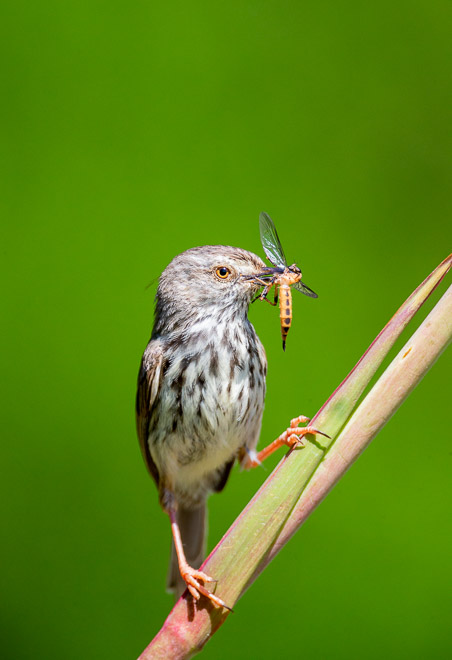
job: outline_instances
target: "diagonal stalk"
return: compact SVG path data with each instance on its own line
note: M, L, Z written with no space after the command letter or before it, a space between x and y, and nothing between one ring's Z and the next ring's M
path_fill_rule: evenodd
M447 342L447 333L451 331L451 292L449 291L410 341L410 350L402 357L398 356L368 395L332 446L323 446L309 442L303 450L289 453L276 468L234 523L203 565L203 570L218 579L218 592L228 604L233 605L251 582L302 523L350 464L367 445L423 375ZM405 326L444 276L451 264L450 256L412 294L375 340L349 375L315 416L316 424L331 435L336 436L349 417L367 384ZM193 609L190 599L186 600L182 597L173 609L160 632L139 658L146 660L153 658L187 658L199 651L216 629L225 621L228 613L214 608L208 603L201 602L199 608ZM387 395L388 389L379 394L379 406L370 405L381 381L391 388L397 382L397 397ZM398 381L384 379L390 370L395 370ZM436 347L429 352L426 345ZM378 417L372 419L372 409Z
M395 358L354 413L326 455L325 459L316 471L305 489L282 531L266 558L259 566L253 578L255 579L293 535L388 421L424 376L452 340L452 284L432 311Z

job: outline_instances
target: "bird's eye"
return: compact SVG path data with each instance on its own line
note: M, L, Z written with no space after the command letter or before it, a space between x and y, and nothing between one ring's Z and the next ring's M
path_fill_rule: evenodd
M215 272L217 276L221 279L225 279L228 278L231 273L230 269L224 266L220 267L218 267Z

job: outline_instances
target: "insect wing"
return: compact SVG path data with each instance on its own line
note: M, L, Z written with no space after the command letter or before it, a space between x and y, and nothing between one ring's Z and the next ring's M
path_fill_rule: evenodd
M293 287L305 295L312 298L318 298L318 295L312 290L300 281L293 285Z
M262 212L259 217L259 222L261 242L265 253L268 259L274 266L283 267L287 266L287 263L282 246L274 224L268 213Z

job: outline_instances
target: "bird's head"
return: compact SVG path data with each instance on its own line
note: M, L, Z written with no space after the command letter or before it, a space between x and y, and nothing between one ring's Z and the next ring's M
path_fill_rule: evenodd
M262 286L254 278L269 276L264 263L257 255L242 249L228 246L217 245L192 248L176 256L162 273L157 292L156 318L155 331L160 332L173 329L178 325L192 323L194 318L198 318L208 314L219 320L226 320L236 315L246 315L248 305Z

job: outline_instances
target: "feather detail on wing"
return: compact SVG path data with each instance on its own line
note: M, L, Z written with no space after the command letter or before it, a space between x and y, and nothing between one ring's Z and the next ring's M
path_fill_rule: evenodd
M162 370L162 347L159 341L154 340L149 343L143 355L138 378L138 382L136 402L136 420L137 432L143 457L150 473L158 485L159 483L159 473L150 453L148 441L149 424L160 385Z

